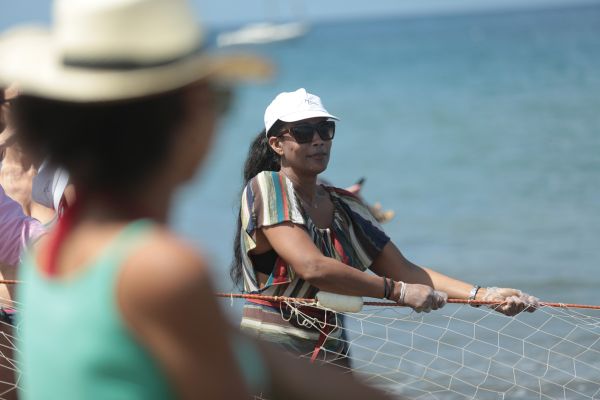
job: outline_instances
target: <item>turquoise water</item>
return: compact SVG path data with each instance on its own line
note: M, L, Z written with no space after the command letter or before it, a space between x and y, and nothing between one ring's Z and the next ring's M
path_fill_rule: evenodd
M547 301L599 304L600 225L600 6L562 10L462 16L341 22L316 25L300 40L253 48L271 57L279 67L278 77L266 86L241 88L232 115L223 124L213 152L202 173L179 196L171 223L211 257L219 290L232 289L227 273L243 162L251 138L261 129L264 108L276 93L303 87L321 96L329 110L340 117L332 159L323 177L345 187L364 175L367 179L363 193L368 201L379 201L396 212L396 217L384 227L409 260L480 285L518 287Z
M384 229L410 260L479 285L516 287L550 302L598 304L600 241L600 6L565 10L428 18L346 22L317 25L300 41L255 48L273 58L281 69L277 79L266 86L243 88L231 118L226 121L204 173L182 194L172 223L211 255L218 289L225 291L233 289L227 274L243 161L251 138L261 129L263 110L276 93L303 87L320 95L331 112L340 117L330 165L323 177L345 187L364 175L367 179L363 194L368 201L379 201L397 215ZM572 311L570 316L552 318L548 309L508 319L495 313L486 319L485 310L452 305L423 317L406 317L407 310L371 310L369 320L347 318L354 368L364 373L384 373L384 379L374 381L411 398L436 391L453 379L452 389L419 398L502 398L537 398L538 385L546 398L598 398L598 312L591 312L589 321ZM233 321L239 322L239 302L222 301ZM473 385L481 384L492 391L473 393ZM524 354L539 352L534 358L517 358L521 348ZM575 343L591 347L584 353ZM382 316L394 318L383 322L376 319ZM414 382L408 375L424 377ZM449 343L449 352L438 351Z
M268 55L279 67L279 74L269 85L242 87L232 114L224 121L210 158L195 180L178 194L171 224L211 258L217 290L229 291L233 289L228 274L242 168L251 139L261 128L264 108L278 92L304 87L322 97L329 110L340 117L332 158L324 177L342 187L367 177L363 196L371 202L379 201L397 215L384 229L410 260L475 284L516 287L551 302L600 304L600 7L411 19L389 19L316 24L303 39L250 49ZM436 367L452 375L458 365L472 368L466 372L465 382L479 382L486 378L492 359L509 382L514 374L508 365L535 373L527 376L505 398L539 398L522 389L538 384L535 374L545 374L551 365L551 378L566 386L572 379L566 372L578 368L576 375L589 381L572 384L586 396L564 396L562 385L547 389L548 398L598 398L598 312L591 312L589 321L573 311L566 318L559 311L542 310L510 319L493 313L489 319L481 317L486 310L449 305L440 311L423 316L409 315L408 309L388 309L374 316L395 318L393 323L384 327L362 321L346 320L356 369L362 368L357 359L371 357L373 348L379 352L376 361L385 367L386 383L411 381L403 373L430 374L423 376L444 383L450 375L432 374ZM463 376L456 373L456 390L443 398L458 398L473 388L461 380ZM513 350L539 351L541 362L516 358ZM239 321L239 305L224 308L233 321ZM501 393L508 390L492 378L487 384ZM421 379L424 390L433 390L428 379ZM371 372L377 369L368 364L363 371ZM433 363L432 348L440 352ZM570 356L557 357L563 351Z

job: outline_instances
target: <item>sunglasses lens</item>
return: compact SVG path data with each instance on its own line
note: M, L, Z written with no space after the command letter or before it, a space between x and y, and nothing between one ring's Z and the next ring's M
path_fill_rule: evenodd
M306 143L312 142L314 136L315 130L321 139L325 141L332 140L334 136L335 132L335 122L331 121L326 121L316 125L306 124L297 125L290 128L289 131L296 141L296 142L301 144Z
M334 136L335 132L335 122L333 121L327 121L323 122L317 126L317 130L322 140L332 140Z
M296 141L301 144L304 143L308 143L312 141L314 135L315 129L312 125L298 125L290 128L290 132Z

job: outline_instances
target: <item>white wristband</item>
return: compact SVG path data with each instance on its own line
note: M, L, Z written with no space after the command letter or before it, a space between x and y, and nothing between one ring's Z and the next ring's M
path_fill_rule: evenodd
M471 290L468 298L467 299L469 302L474 301L478 292L480 288L480 286L478 285L474 285ZM473 305L474 307L478 307L478 305Z
M404 300L406 292L406 288L407 284L405 282L401 281L400 280L401 287L400 294L398 302L399 304L404 305Z
M477 293L480 288L480 286L476 285L474 285L470 292L469 297L466 299L470 301L475 300Z

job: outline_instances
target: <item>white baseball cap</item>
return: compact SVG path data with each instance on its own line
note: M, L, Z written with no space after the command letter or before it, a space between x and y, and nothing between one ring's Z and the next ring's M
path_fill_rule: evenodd
M324 107L319 96L308 93L303 87L293 92L283 92L277 95L265 110L264 118L265 128L267 134L276 121L280 120L284 122L294 122L310 118L319 117L324 117L339 120L339 118L329 113Z

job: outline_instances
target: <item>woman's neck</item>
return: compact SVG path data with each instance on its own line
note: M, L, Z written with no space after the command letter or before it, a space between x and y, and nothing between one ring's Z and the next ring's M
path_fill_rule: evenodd
M316 198L318 186L317 185L317 175L301 175L297 173L289 167L282 167L280 171L282 173L290 180L292 181L295 191L299 193L305 200L309 202L314 202Z

